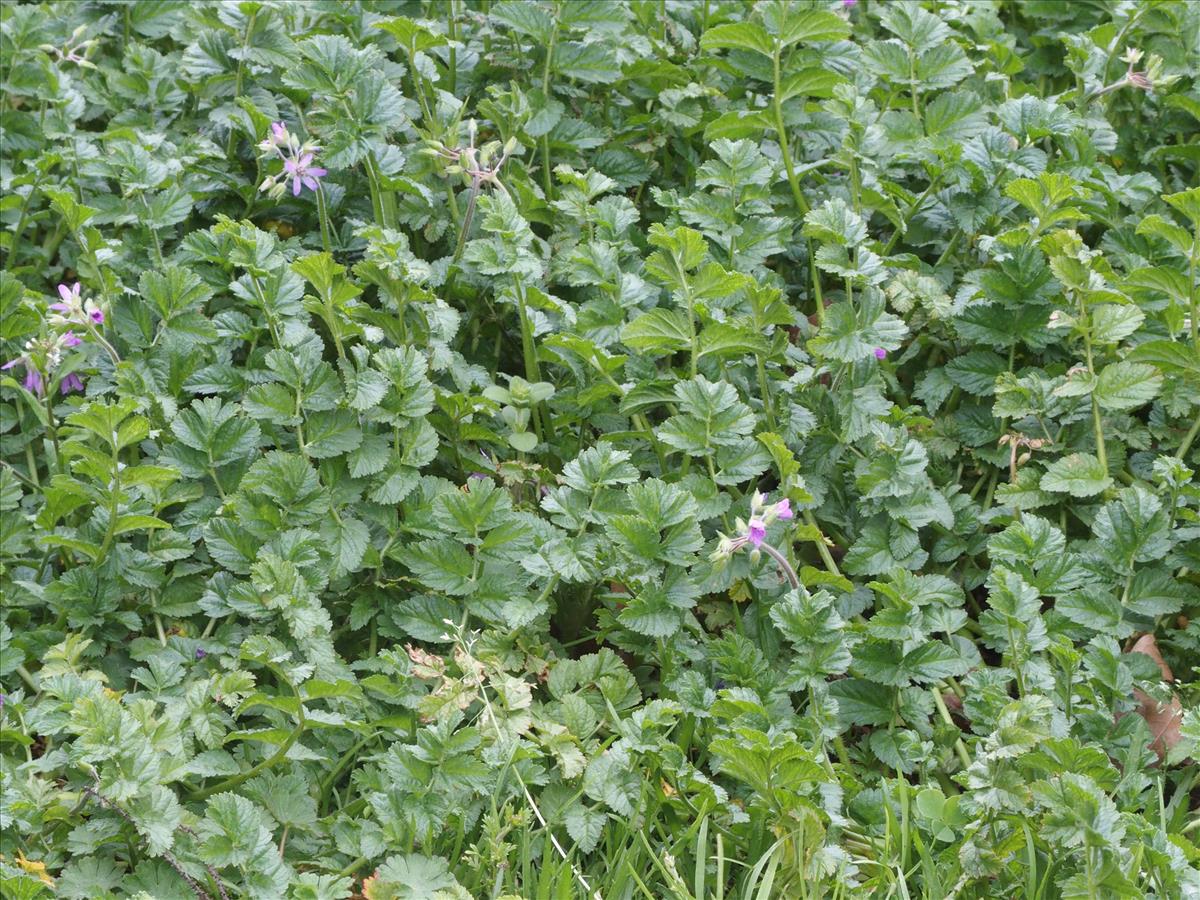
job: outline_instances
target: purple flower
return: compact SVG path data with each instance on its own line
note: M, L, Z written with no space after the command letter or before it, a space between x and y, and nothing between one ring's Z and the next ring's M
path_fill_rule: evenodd
M62 343L64 347L72 348L82 343L82 340L71 331L66 331L62 337Z
M43 380L40 372L34 367L26 364L26 375L23 383L26 390L38 396L43 395Z
M285 122L276 122L271 124L272 136L275 142L280 145L286 145L288 142L288 133Z
M104 313L93 300L84 301L81 295L81 286L78 282L71 286L60 283L57 287L57 292L62 301L50 304L48 308L57 315L51 316L51 323L59 325L65 324L100 325L105 321Z
M83 392L84 388L84 383L76 373L69 373L60 381L60 392L65 395L74 392Z
M855 6L858 0L842 0L842 4L844 8L849 8Z
M26 374L23 383L26 390L39 396L43 394L43 380L40 372L33 363L27 354L16 358L0 366L0 370L9 370L19 365L23 366Z
M194 656L197 661L203 660L207 655L206 651L200 647L196 647Z
M790 507L790 500L785 498L775 503L775 512L777 519L786 520L792 519L794 514Z
M473 472L468 475L468 480L487 480L490 476L484 473L480 472Z
M292 180L292 190L293 196L299 196L303 187L307 187L311 190L316 191L319 184L318 179L327 174L327 170L323 168L312 166L314 157L312 153L307 153L299 157L285 160L284 164L285 182L289 176Z
M748 528L747 535L749 542L756 548L761 546L766 535L766 525L761 519L755 518L751 518Z
M77 281L73 286L69 287L64 283L60 283L57 287L58 294L62 299L63 303L52 304L50 308L62 311L67 311L82 302L81 295L81 286Z
M874 349L874 353L875 357L879 360L884 360L887 356L887 352L884 348L878 347Z

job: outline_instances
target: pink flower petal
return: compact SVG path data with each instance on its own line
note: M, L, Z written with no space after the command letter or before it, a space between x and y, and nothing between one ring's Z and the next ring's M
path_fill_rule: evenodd
M765 524L760 520L752 518L749 524L747 536L750 542L756 548L761 546L766 534L766 529Z
M69 312L71 308L67 303L55 303L49 305L49 309L57 312L64 313Z
M8 370L13 368L19 364L21 364L25 361L23 357L19 357L0 365L0 370Z
M318 177L322 177L327 174L327 170L323 168L317 167L312 167L308 169L308 173L313 176Z
M68 331L63 336L63 344L67 347L75 347L82 343L82 340L72 332Z
M319 187L317 180L311 176L305 175L302 179L304 186L308 187L311 190L316 191Z
M300 157L299 161L299 165L301 168L306 167L312 162L313 158L313 154L309 153Z
M284 163L284 172L290 175L296 174L299 167L295 159L287 159Z
M106 319L102 310L97 309L90 312L90 317L95 324L103 324Z
M776 504L775 508L777 518L784 520L788 520L793 518L793 512L790 507L790 499L784 498Z
M295 177L292 182L293 186L293 196L299 196L301 192L302 188L302 183L300 177Z
M65 303L70 303L73 296L71 289L66 284L60 283L57 287L57 291L59 295Z

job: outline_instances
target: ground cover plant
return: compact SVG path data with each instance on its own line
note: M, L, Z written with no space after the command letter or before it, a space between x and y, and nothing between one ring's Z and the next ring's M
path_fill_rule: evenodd
M1200 485L1200 4L1185 0L733 2L728 0L87 1L0 6L0 255L0 515L0 892L7 898L412 898L1200 898Z

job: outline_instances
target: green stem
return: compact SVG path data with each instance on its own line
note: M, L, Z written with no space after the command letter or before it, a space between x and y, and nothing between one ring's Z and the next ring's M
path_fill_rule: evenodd
M235 79L234 103L235 107L242 91L245 63L248 50L249 42L257 14L257 9L249 14L243 38L242 48ZM226 156L230 157L234 153L236 138L236 131L231 123L226 148Z
M305 720L302 702L299 707L297 725L274 754L245 772L235 775L207 788L200 789L189 794L188 800L195 802L203 800L215 794L231 790L262 772L273 767L283 760L290 748L301 735L305 729Z
M339 328L335 311L333 304L331 295L327 295L324 299L324 303L329 330L333 338L338 359L344 361L346 358L343 343L339 332Z
M524 290L518 277L513 274L514 289L518 303L519 320L526 378L531 384L542 381L531 324L529 320ZM533 419L539 442L546 439L548 433L545 429L548 425L543 410L543 404L539 402L534 411Z
M468 234L471 226L480 186L479 178L475 177L471 184L467 208L463 217L451 266L453 268L460 258L468 238Z
M12 268L19 256L18 249L23 232L29 206L33 196L37 191L43 178L43 174L40 170L28 193L23 199L21 208L10 245L5 266L6 270Z
M369 156L363 160L364 171L367 177L369 194L373 217L376 224L381 226L385 225L380 192L380 188L374 167Z
M1200 415L1198 415L1195 421L1185 436L1176 455L1180 460L1184 460L1200 428Z
M1094 436L1096 443L1097 456L1103 469L1107 473L1108 469L1106 448L1100 407L1094 390L1091 395L1091 402ZM1077 292L1077 300L1083 336L1087 369L1094 382L1096 375L1090 335L1090 324L1087 320L1087 312L1084 298L1082 292Z
M542 75L542 93L545 100L549 102L549 92L551 65L557 37L558 25L558 10L556 4L554 16L554 24L548 44ZM553 199L553 185L551 159L548 135L543 135L541 139L543 186L547 203Z
M774 547L764 542L758 547L774 560L781 571L787 579L792 589L795 590L800 588L800 582L797 574L794 569L784 555Z
M761 354L756 354L757 372L760 392L762 397L763 407L769 430L773 432L777 432L777 426L770 394L765 367Z
M323 186L318 183L318 187L316 192L317 202L317 206L323 250L328 253L332 253L331 230L330 231L328 211ZM374 192L372 192L372 202L375 203Z
M940 691L935 687L929 688L939 713L945 724L956 727L951 716ZM964 768L968 768L971 763L969 754L961 738L956 738L955 749Z
M326 777L321 783L318 795L318 809L323 809L329 794L341 773L352 760L356 754L375 738L375 733L361 739L352 746L342 755Z
M147 224L147 227L151 235L159 268L161 270L165 269L165 263L161 243L156 230L153 225ZM151 217L151 210L144 193L138 194L144 209L145 209L148 222Z
M447 27L449 41L447 83L448 92L452 95L456 93L457 58L456 45L458 39L457 30L457 0L449 0L448 8Z
M46 430L51 439L55 454L55 466L59 475L64 474L62 457L50 395L48 390L44 400L47 419ZM36 468L32 468L33 476L36 480Z
M920 209L924 202L940 183L940 175L931 180L924 192L911 204L903 217L906 231L911 219ZM891 254L903 233L898 227L893 233L882 253L885 257Z
M810 211L810 207L802 191L796 174L782 111L781 90L781 56L782 48L777 46L773 55L773 94L772 101L775 127L780 150L792 195L797 209L802 217ZM811 277L815 303L815 310L818 326L824 323L824 304L818 271L815 262L815 256L811 240L806 239Z
M22 665L18 665L15 670L20 678L32 692L36 694L40 692L38 684L33 675Z
M801 510L801 516L805 523L818 532L818 536L815 541L818 552L827 570L832 574L838 577L843 577L825 542L824 535L810 510Z
M908 50L908 54L910 66L910 87L912 110L915 117L920 121L921 115L919 106L918 91L918 83L916 75L915 60L915 55L911 46Z
M118 453L114 448L112 462L113 482L110 492L110 499L108 513L108 520L105 533L94 565L98 567L106 558L115 536L120 496L120 471Z
M630 416L634 426L646 435L658 458L661 472L665 473L667 468L664 448L658 440L651 425L642 413L635 413ZM617 390L620 397L624 398L627 393L611 375L597 364L597 369L606 380Z
M1195 230L1192 250L1189 260L1190 308L1190 328L1193 345L1196 350L1200 352L1200 284L1197 280L1197 266L1200 259L1200 225Z
M352 875L359 869L368 862L369 858L365 856L360 856L338 872L339 876L344 877Z
M781 154L788 180L796 206L803 216L811 210L801 190L795 171L782 111L782 103L780 98L781 88L781 48L777 47L773 56L774 89L773 94L773 103L774 121Z

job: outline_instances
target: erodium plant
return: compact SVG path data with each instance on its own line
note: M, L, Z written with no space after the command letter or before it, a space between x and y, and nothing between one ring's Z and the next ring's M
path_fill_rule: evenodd
M405 900L1200 897L1200 483L1200 3L1183 0L235 0L0 4L0 896L92 900Z

